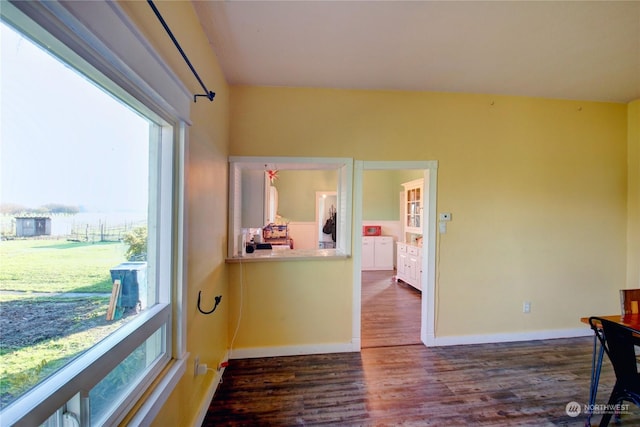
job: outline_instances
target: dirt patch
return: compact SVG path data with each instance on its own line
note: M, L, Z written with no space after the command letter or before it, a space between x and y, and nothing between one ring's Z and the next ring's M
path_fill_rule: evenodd
M62 298L56 297L18 299L0 303L0 330L2 334L0 341L2 353L30 346L50 339L59 338L78 332L112 324L114 322L107 322L105 316L109 299L101 297Z
M110 297L102 294L39 294L31 298L26 298L22 295L0 302L0 354L3 358L3 369L0 373L0 409L5 407L33 386L66 364L73 358L97 343L134 317L131 311L124 318L114 321L106 321L106 312ZM16 293L2 292L3 296Z

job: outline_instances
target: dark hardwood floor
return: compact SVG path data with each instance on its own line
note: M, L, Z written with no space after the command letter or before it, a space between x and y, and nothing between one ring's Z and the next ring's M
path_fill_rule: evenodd
M364 347L360 353L349 353L232 360L211 403L203 426L310 426L314 425L353 426L584 426L584 414L572 418L565 413L568 402L587 403L591 362L592 338L582 338L430 348L419 343L419 323L404 322L396 315L414 317L416 300L419 308L420 294L407 285L392 283L390 274L366 273L363 279L362 342ZM613 385L614 377L609 362L604 363L598 403L604 403ZM631 404L629 413L622 416L622 426L640 426L640 411ZM600 417L596 415L593 421L596 426Z

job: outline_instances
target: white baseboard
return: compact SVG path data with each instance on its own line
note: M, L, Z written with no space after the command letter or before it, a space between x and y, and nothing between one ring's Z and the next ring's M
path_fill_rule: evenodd
M334 344L319 344L292 346L262 347L250 348L241 348L231 350L229 355L230 359L242 359L251 358L270 357L317 354L355 352L360 352L360 347L359 343L336 343Z
M215 371L214 378L207 389L206 396L202 402L200 409L193 423L193 427L200 427L204 421L210 404L213 398L218 386L221 382L222 378L225 368L224 367L219 370ZM229 351L227 351L223 359L224 361L229 360Z
M434 337L428 335L426 345L431 347L442 346L462 345L525 341L566 338L591 336L592 332L589 327L581 328L549 330L509 333L474 335ZM234 349L229 352L229 359L243 359L252 358L318 354L352 352L359 352L361 345L359 340L350 343L320 344L293 346L262 347Z
M350 344L352 349L351 351L358 352L361 350L361 338L358 336L353 336Z
M565 338L591 336L593 333L590 328L585 325L584 328L548 330L495 334L455 336L433 337L432 341L432 346L444 346L508 342L526 341Z

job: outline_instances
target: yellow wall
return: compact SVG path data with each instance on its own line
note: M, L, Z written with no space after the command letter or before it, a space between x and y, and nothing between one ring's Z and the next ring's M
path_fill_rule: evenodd
M438 211L452 212L454 218L440 244L436 336L468 335L556 329L581 328L579 317L597 313L618 312L618 289L624 287L626 272L627 205L627 106L623 104L566 101L502 96L389 91L361 91L295 88L231 87L231 155L352 157L361 160L438 160ZM312 274L291 274L288 264L261 266L264 275L277 283L283 295L297 290ZM292 315L320 309L310 300L305 309L284 307L284 316L298 327L318 320L304 315ZM239 343L250 348L260 343L257 336L239 336ZM522 314L522 302L532 301L532 314ZM350 271L345 270L339 281L350 287ZM334 289L333 297L340 297L342 290Z
M638 222L631 218L638 199L628 181L640 168L626 152L636 150L638 102L628 105L550 100L519 97L411 92L245 87L228 88L190 2L156 2L205 82L218 93L213 103L201 99L193 105L189 161L188 235L187 350L202 361L214 367L227 349L243 304L242 321L233 347L243 348L348 342L351 336L352 260L265 263L225 266L227 211L227 155L352 157L361 160L438 160L438 210L455 214L440 244L437 336L480 334L580 327L578 317L618 311L617 290L634 278L633 246ZM157 417L156 425L192 425L213 376L194 377L188 371ZM200 93L200 88L145 2L121 2L123 7L193 93ZM207 317L196 312L196 296L201 289L205 302L222 293L223 301L217 312ZM524 315L521 310L523 300L532 300L532 314Z
M640 288L640 100L636 100L628 104L628 205L627 209L628 213L627 254L627 277L626 288Z
M154 426L179 426L192 425L200 409L209 403L203 401L213 378L212 374L196 377L192 373L193 358L198 354L202 362L215 367L227 351L228 310L230 299L228 293L228 275L224 261L226 249L228 127L229 117L229 90L217 61L202 31L190 2L156 2L157 6L207 86L217 94L213 103L202 97L192 105L191 115L192 125L188 130L190 149L188 160L188 230L186 256L188 265L187 314L187 350L190 354L187 371L156 419ZM204 93L146 2L120 2L122 6L192 93ZM196 311L197 292L202 290L203 304L207 309L212 306L215 295L223 294L222 303L215 313L206 316Z
M342 344L351 342L352 330L352 299L351 260L318 260L232 264L230 276L230 293L233 306L230 314L229 329L229 336L233 337L240 318L240 323L236 338L233 344L233 349L312 345L317 344ZM240 303L242 307L242 313L240 317Z
M314 222L316 219L316 191L337 191L338 173L336 170L283 170L278 172L278 177L273 184L278 190L278 214L290 221L295 222Z

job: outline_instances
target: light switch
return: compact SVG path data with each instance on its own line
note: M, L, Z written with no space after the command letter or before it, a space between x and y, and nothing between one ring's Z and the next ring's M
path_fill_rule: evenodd
M444 221L440 221L439 224L439 233L442 234L446 234L447 228L447 223Z

